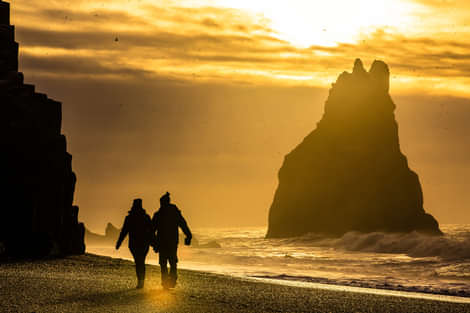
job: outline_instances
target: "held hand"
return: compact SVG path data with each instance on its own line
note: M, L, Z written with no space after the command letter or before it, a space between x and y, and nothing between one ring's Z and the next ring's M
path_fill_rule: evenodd
M191 238L190 237L186 237L184 241L184 244L188 246L191 244Z
M152 247L154 252L157 253L159 252L159 241L157 237L158 236L153 235L152 239L151 240L150 244Z
M154 252L157 253L159 252L159 245L156 239L155 241L153 241L150 245L153 249Z

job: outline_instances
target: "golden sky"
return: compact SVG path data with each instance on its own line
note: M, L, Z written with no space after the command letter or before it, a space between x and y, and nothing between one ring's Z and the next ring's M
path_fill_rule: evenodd
M329 87L340 73L351 69L355 58L362 58L367 68L375 59L383 59L391 69L391 93L396 104L402 150L409 159L410 167L419 174L424 189L425 209L442 222L470 222L469 204L470 147L468 147L470 110L470 2L465 0L331 0L325 1L209 0L11 0L12 22L16 27L16 39L20 44L20 70L24 72L26 82L35 84L38 90L63 103L63 128L78 178L76 202L81 206L81 219L94 231L103 231L108 220L119 226L134 197L144 197L144 206L152 214L157 207L160 195L169 190L192 226L266 225L268 211L277 183L277 172L285 155L299 143L315 126L322 114Z
M79 0L13 0L14 17L22 43L22 55L26 65L45 75L91 77L101 76L107 78L126 79L130 76L159 77L170 77L177 80L186 80L281 84L328 86L340 72L349 67L352 56L366 60L383 59L393 68L393 87L399 91L420 88L437 94L454 93L468 95L470 44L468 39L470 31L470 3L464 0L362 0L358 1L338 0L319 1L221 0L103 0L99 1ZM49 67L45 59L50 60L52 55L59 69Z

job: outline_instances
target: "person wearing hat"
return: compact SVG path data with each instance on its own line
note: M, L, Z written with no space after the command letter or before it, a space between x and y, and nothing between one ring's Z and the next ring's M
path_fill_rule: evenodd
M150 217L142 207L142 199L134 199L131 209L126 217L116 245L116 250L118 250L126 236L129 235L129 241L128 245L135 261L136 273L138 281L137 288L139 289L144 287L145 273L145 259L149 249L150 244L153 244L154 238L153 240L152 223Z
M164 288L171 288L175 287L177 278L177 264L178 260L177 255L177 249L179 238L179 228L181 228L186 237L185 240L185 245L190 245L192 237L192 235L186 221L177 206L171 203L170 202L170 195L168 192L160 198L160 208L154 215L152 219L153 230L157 232L157 243L154 247L155 252L159 251L159 262L161 269L161 283ZM170 272L168 272L167 264L170 263Z

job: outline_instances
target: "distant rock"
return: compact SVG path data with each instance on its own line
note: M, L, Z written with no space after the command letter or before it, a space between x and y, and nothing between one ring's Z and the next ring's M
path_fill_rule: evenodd
M35 92L34 85L24 84L23 74L18 71L18 45L15 41L14 26L10 25L10 5L0 0L0 129L2 148L0 155L0 196L1 200L0 215L0 254L17 257L39 257L53 254L57 255L78 254L84 253L84 225L78 221L79 208L73 205L76 177L72 169L72 157L67 151L66 137L60 133L62 120L61 103L50 99L44 94Z
M85 241L88 246L89 246L92 244L102 244L104 243L109 244L108 239L105 235L98 234L93 232L86 228L85 231Z
M119 236L121 229L116 227L112 223L108 223L106 227L104 235L95 233L87 229L86 228L85 235L85 240L88 246L89 245L114 246ZM193 235L190 247L197 248L221 248L221 246L218 242L214 241L210 241L206 243L200 244L197 236ZM179 237L180 235L180 239L184 234L180 232ZM126 236L125 242L128 240Z
M117 241L118 238L121 230L113 225L112 223L108 223L105 230L105 236L112 239Z
M400 150L397 124L394 114L395 106L389 94L389 68L383 61L374 61L369 72L365 70L361 61L357 58L352 73L345 72L341 74L331 88L325 105L324 114L316 129L312 132L292 151L287 155L279 172L279 182L269 214L268 238L295 236L311 232L340 235L350 231L370 232L374 231L395 232L403 232L418 231L433 234L441 234L437 221L423 210L423 195L418 176L408 166L407 160Z
M108 245L114 246L119 236L121 230L113 225L112 223L108 223L105 230L105 234L103 235L91 232L90 230L86 229L85 236L85 240L88 245L99 245L110 246Z

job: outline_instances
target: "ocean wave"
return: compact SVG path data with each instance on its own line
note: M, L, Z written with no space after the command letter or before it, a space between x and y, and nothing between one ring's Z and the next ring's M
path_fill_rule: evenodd
M320 277L300 276L281 274L279 275L251 275L251 277L265 279L271 279L283 281L296 281L309 283L313 283L342 286L390 290L431 294L464 297L470 297L470 289L466 286L454 286L451 284L442 284L438 286L424 285L412 285L414 284L405 285L387 280L346 279L332 279Z
M317 234L309 234L296 239L302 242L310 241L313 246L330 247L337 248L349 251L404 254L413 257L440 257L447 260L465 260L470 259L470 236L463 236L457 237L448 235L440 236L432 236L416 232L406 233L391 233L375 232L371 233L349 232L338 238L323 238Z

